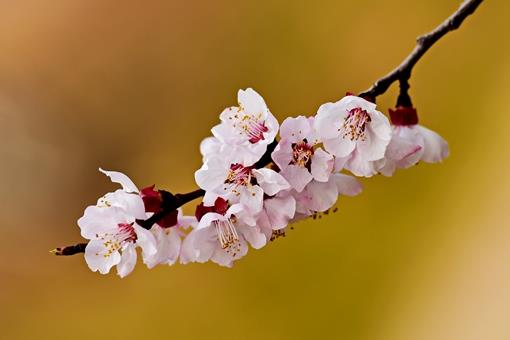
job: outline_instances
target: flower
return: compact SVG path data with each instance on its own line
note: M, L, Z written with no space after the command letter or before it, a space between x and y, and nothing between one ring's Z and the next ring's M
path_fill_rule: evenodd
M391 129L388 119L380 112L376 110L376 105L360 97L349 95L334 103L328 103L321 105L315 118L314 125L317 135L322 140L326 150L338 158L337 165L341 165L357 176L369 177L377 173L373 162L384 157L386 149L391 139Z
M152 256L156 253L156 241L151 232L141 227L136 223L136 219L145 219L146 215L143 201L138 193L138 189L128 177L120 172L99 170L105 174L114 182L121 184L122 188L99 199L96 205L87 207L83 215L78 221L82 236L90 240L85 250L85 260L92 271L98 271L102 274L107 274L113 266L117 266L118 275L124 277L133 271L137 258L136 247L142 248L142 254L144 258Z
M245 208L240 204L236 204L229 206L227 201L222 198L217 198L215 202L214 206L204 206L203 203L197 207L197 214L198 224L184 239L180 257L181 263L198 262L202 263L210 260L222 266L231 267L234 261L246 255L248 248L247 241L256 249L263 247L266 243L266 238L259 228L254 226L247 226L235 216Z
M262 232L266 235L266 239L270 240L279 235L283 234L285 229L293 218L294 218L296 210L296 201L289 191L282 191L275 196L264 200L263 209L257 216L255 225L259 227Z
M449 155L448 143L440 136L436 133L418 124L418 118L416 109L412 107L399 106L394 110L389 110L390 116L392 123L392 138L388 146L386 153L385 158L377 161L376 166L381 174L387 176L391 176L396 169L403 169L414 165L420 161L431 163L440 162Z
M253 214L261 212L264 194L272 196L283 190L289 189L290 185L281 175L274 171L266 168L256 169L221 155L211 156L195 174L195 179L200 188L206 190L206 196L203 200L208 204L212 204L213 200L219 196L232 203L240 203Z
M282 124L280 130L280 135L281 139L279 143L272 154L272 158L280 170L281 175L288 181L294 190L301 192L308 183L313 179L320 182L327 182L333 169L334 163L333 156L326 152L319 145L320 141L317 138L313 129L313 117L309 118L302 116L294 118L287 118Z
M273 142L278 131L279 125L276 119L269 110L263 98L257 92L250 88L238 91L238 106L225 109L220 115L221 123L212 129L213 134L222 144L227 145L222 147L237 150L243 149L245 158L242 162L250 165L256 162L263 155L267 148L268 144Z
M182 238L185 236L185 232L188 228L196 226L197 222L196 218L193 216L184 216L182 213L182 209L178 209L178 214L176 224L171 227L163 227L156 223L150 230L154 236L156 241L157 252L154 255L144 258L144 262L150 269L159 264L173 265L178 259L181 249Z
M296 200L296 219L300 219L304 216L310 216L318 212L324 212L328 210L336 203L339 195L354 196L359 194L362 190L362 185L357 179L352 176L339 173L331 174L329 181L325 182L320 182L313 180L306 186L302 192L293 191L293 195Z
M405 127L392 126L392 137L385 154L384 158L375 162L376 167L380 173L386 176L392 176L396 169L401 169L408 168L416 164L420 159L423 153L423 140L416 130Z

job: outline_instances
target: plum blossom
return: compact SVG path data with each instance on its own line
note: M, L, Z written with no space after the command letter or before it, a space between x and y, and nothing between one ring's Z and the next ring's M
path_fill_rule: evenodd
M217 198L215 202L214 206L205 206L202 204L198 206L196 216L199 221L198 225L187 235L183 242L180 258L181 263L198 262L203 263L210 260L222 266L231 267L234 261L239 259L247 254L249 242L254 249L262 248L266 243L266 237L257 226L248 226L235 216L245 208L240 203L229 206L228 202L221 198Z
M206 190L206 196L203 200L208 204L215 202L210 197L214 199L219 196L227 200L232 203L240 203L253 214L260 212L262 208L264 194L271 196L276 195L279 191L289 189L290 185L281 175L274 171L266 168L256 169L220 155L211 156L195 174L195 179L200 188Z
M267 240L271 240L280 235L284 234L285 230L291 221L295 216L296 210L296 201L289 191L283 191L274 196L264 200L263 209L258 215L255 223L265 235Z
M244 158L243 162L249 165L253 164L263 155L266 150L268 145L273 142L277 134L279 126L278 122L269 110L263 98L257 92L250 88L238 91L238 106L225 109L220 115L221 123L212 129L213 134L221 144L221 148L230 150L229 152L235 152L242 151Z
M333 156L326 152L319 145L320 141L316 136L313 126L314 118L310 117L299 116L295 118L287 118L282 124L280 130L280 135L281 139L279 143L272 154L272 158L280 170L281 174L290 184L295 191L301 192L310 181L315 180L319 182L327 182L333 170L334 164Z
M202 156L202 161L205 163L209 158L220 155L226 159L235 159L244 164L251 165L260 159L256 158L253 153L250 153L244 146L226 144L217 138L213 136L214 137L207 137L203 139L200 145L200 152Z
M336 157L336 171L343 167L350 171L357 176L369 177L377 173L375 166L372 162L383 158L391 137L391 129L388 119L380 112L376 110L376 105L360 97L349 95L334 103L328 103L321 105L315 118L314 125L317 135L323 143L326 150Z
M85 250L85 260L92 271L98 271L102 274L107 274L113 266L117 266L118 275L124 277L133 271L137 258L136 248L140 246L144 259L156 254L156 241L152 233L137 224L136 219L146 219L144 203L137 188L127 176L119 172L99 170L105 174L114 182L121 184L122 188L107 194L98 200L96 205L87 207L83 215L78 221L82 236L90 241Z
M392 176L396 169L403 169L411 167L420 161L431 163L440 162L449 155L448 143L440 136L436 133L418 124L418 117L415 107L398 106L395 110L389 110L392 123L392 138L389 144L384 158L375 162L379 172L386 176Z
M362 190L362 185L355 177L344 174L336 173L331 175L329 180L326 182L312 181L306 186L302 192L293 191L293 195L296 200L296 220L312 215L318 212L324 212L330 209L337 202L339 195L354 196L359 194Z
M157 252L152 256L144 257L144 262L150 269L160 264L174 265L178 259L181 250L182 238L184 238L188 229L193 228L197 225L197 219L193 216L184 216L181 209L177 209L178 214L176 222L172 227L163 227L159 224L155 224L150 230L156 241Z

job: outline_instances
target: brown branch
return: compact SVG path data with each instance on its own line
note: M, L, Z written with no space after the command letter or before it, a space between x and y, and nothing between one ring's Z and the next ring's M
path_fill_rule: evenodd
M413 50L401 64L387 75L374 83L372 87L358 95L374 102L376 97L386 92L390 85L398 80L400 83L400 93L397 103L406 106L411 106L411 102L408 93L409 85L408 81L414 66L432 45L449 32L458 28L466 18L474 12L483 0L466 0L455 13L454 13L435 29L429 33L422 36L417 39L417 44ZM197 198L201 197L206 193L201 189L187 193L174 195L168 192L162 191L164 193L162 210L145 220L137 220L137 223L145 229L149 229L156 223L166 216L185 204ZM85 252L87 243L80 243L75 245L55 249L50 251L56 255L67 256ZM267 166L271 161L271 155L278 142L276 140L269 145L266 152L257 163L253 164L255 168L261 168Z
M162 211L155 213L149 218L145 220L137 220L136 222L142 227L148 230L156 223L165 217L170 213L189 202L205 195L205 191L201 189L198 189L189 193L172 195L172 194L166 191L161 191L163 196Z
M74 255L80 253L84 253L87 245L87 243L77 243L79 244L68 246L55 248L49 252L58 256L65 256Z
M404 60L401 64L388 74L375 82L371 87L358 95L374 102L376 97L386 92L390 85L399 80L402 88L402 83L404 84L405 94L407 94L407 90L409 86L407 82L411 75L412 70L415 65L426 52L441 38L449 32L457 29L468 16L472 14L484 0L465 0L459 9L431 32L417 38L417 44L413 50Z

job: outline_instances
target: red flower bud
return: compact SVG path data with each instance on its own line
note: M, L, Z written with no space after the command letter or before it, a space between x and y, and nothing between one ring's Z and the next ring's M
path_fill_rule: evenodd
M418 117L416 109L412 107L399 106L394 110L389 108L389 113L391 120L392 124L398 126L403 126L414 125L418 124Z

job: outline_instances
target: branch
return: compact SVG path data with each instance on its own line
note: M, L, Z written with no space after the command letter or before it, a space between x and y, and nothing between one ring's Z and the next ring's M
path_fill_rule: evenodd
M401 64L386 76L376 81L371 88L370 88L358 95L374 102L376 97L386 92L390 85L398 80L400 83L400 94L397 101L397 105L411 106L411 101L408 93L409 85L408 81L414 66L432 45L449 32L458 28L466 18L474 12L483 0L466 0L455 13L454 13L435 29L429 33L422 36L417 39L417 44L413 50ZM188 193L174 195L165 191L161 191L163 198L162 210L145 220L137 220L136 222L145 229L149 229L156 223L185 204L197 198L202 197L205 193L202 189L198 189ZM50 251L56 255L67 256L85 252L87 243L79 243L79 244L55 249ZM253 165L254 168L262 168L268 165L272 162L271 155L278 143L276 140L269 145L265 153L258 162Z
M58 256L67 256L85 252L85 249L87 245L87 243L77 243L79 244L63 247L59 247L54 249L49 252L53 254L54 254Z
M145 220L137 220L136 222L142 227L148 230L156 223L165 217L170 213L176 210L180 207L193 200L205 195L205 191L201 189L198 189L189 193L172 195L171 193L165 191L161 191L163 198L162 211L155 213L149 218Z
M415 65L428 50L432 46L441 38L449 32L458 29L463 21L476 10L483 0L465 0L459 9L431 32L417 38L417 44L413 50L400 65L388 74L375 82L371 87L358 95L374 102L376 97L386 92L390 85L399 80L402 88L402 83L404 84L405 94L407 94L407 90L409 86L407 82L411 75L412 70Z

